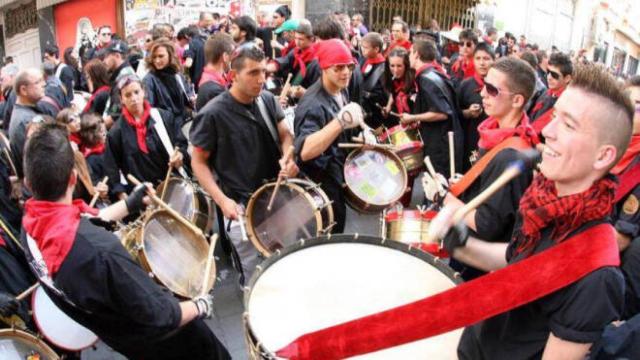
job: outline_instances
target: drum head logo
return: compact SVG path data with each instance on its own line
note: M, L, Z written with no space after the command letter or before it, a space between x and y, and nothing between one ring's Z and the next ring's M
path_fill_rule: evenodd
M640 204L637 197L636 196L632 194L627 199L624 203L623 206L623 211L625 214L632 215L636 213L637 213Z

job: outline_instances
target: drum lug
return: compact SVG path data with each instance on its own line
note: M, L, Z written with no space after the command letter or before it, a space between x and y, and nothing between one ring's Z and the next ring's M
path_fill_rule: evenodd
M155 274L154 276L153 272L148 272L148 276L153 279L155 278Z
M354 235L354 240L357 240L359 237L359 233L356 232Z
M301 247L303 247L305 243L305 240L301 238L299 241L300 248Z

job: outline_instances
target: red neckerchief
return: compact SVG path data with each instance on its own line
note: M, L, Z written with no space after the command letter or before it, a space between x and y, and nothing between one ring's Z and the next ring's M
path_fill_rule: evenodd
M558 196L555 183L539 173L525 192L520 200L519 211L522 216L523 222L519 231L514 235L518 242L517 253L528 253L534 249L541 236L541 230L549 226L553 226L552 238L558 243L564 241L570 233L574 231L587 222L603 218L611 212L614 203L613 201L617 185L616 181L608 176L597 181L587 190L580 193L562 197Z
M70 205L46 201L42 201L31 198L25 202L25 214L22 220L22 224L27 234L34 239L42 255L50 276L53 276L59 269L72 247L80 220L81 213L88 213L95 216L98 214L98 210L90 207L81 200L77 199Z
M528 116L523 111L519 125L514 128L500 128L498 120L493 117L489 117L480 124L477 129L480 136L478 147L485 150L489 150L503 141L508 138L517 135L529 142L532 146L539 143L539 139L529 122Z
M409 40L405 40L399 41L394 40L389 46L385 52L385 58L394 48L401 47L409 51L411 49L412 45L412 44Z
M303 50L299 48L294 49L294 62L293 69L300 68L300 75L305 78L306 74L306 67L316 56L315 49L313 46L309 46L309 47Z
M150 116L150 112L151 108L150 104L145 99L144 104L144 111L139 121L136 121L126 108L127 107L122 106L122 114L127 123L136 130L136 134L138 146L141 151L146 154L149 154L148 148L146 142L147 121Z
M385 61L385 59L382 54L378 53L375 58L367 58L361 67L361 71L364 75L365 72L366 74L367 66L371 66L386 62Z
M566 87L561 87L563 88L555 89L548 89L545 93L546 97L549 97L557 99L564 92L565 88ZM543 101L545 97L544 96L539 99L538 100L530 113L534 113L538 111L544 107L544 101Z
M104 152L105 148L105 143L102 143L98 144L93 147L82 147L81 150L82 153L85 158L95 154L101 154Z
M89 100L85 106L82 112L88 112L90 109L96 97L101 93L105 91L109 91L110 87L106 85L105 85L95 90L91 96Z
M478 86L476 90L475 91L479 93L481 92L484 87L484 78L481 76L476 72L474 72L473 77L475 81Z
M203 84L207 82L212 81L220 85L225 88L227 87L229 83L225 73L221 73L208 67L205 67L201 76L199 83L199 87L203 85Z
M640 153L640 134L636 134L631 137L631 141L624 155L623 156L610 172L616 175L618 175L622 173Z
M416 79L425 71L430 68L434 68L434 70L440 73L446 77L446 78L450 78L447 74L445 69L438 63L434 60L433 62L424 64L416 71Z
M410 111L409 102L408 104L409 97L405 90L405 83L404 79L394 79L392 85L393 83L395 97L394 102L398 114L409 113Z
M0 247L6 247L6 242L4 236L5 238L6 234L2 228L0 228Z
M285 56L296 47L295 42L296 41L292 40L281 50L281 56L283 57Z
M69 136L69 140L74 143L77 144L80 148L82 141L78 133L70 133Z
M452 66L452 73L457 74L461 69L463 74L462 80L474 76L475 72L475 66L472 58L468 60L464 58L460 57Z

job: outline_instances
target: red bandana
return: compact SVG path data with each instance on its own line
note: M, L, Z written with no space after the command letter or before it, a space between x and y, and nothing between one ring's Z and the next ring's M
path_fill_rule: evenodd
M405 90L405 83L404 79L394 79L393 84L395 97L394 102L398 114L409 113L410 111L409 103L409 99L408 95Z
M226 78L226 74L216 71L208 67L205 67L198 85L200 88L203 84L207 82L212 81L226 88L228 85L228 79Z
M93 147L82 147L81 150L82 153L85 158L95 154L101 154L104 152L105 148L105 143L100 143Z
M463 79L465 79L471 77L475 75L475 68L474 64L473 59L468 60L463 58L459 58L452 66L452 73L457 74L461 69L463 73Z
M345 43L346 42L336 39L328 39L330 40L325 40L318 43L314 46L315 52L317 56L319 67L323 70L335 65L343 65L356 63L351 52Z
M97 95L98 95L103 92L107 91L107 93L110 89L110 87L105 85L96 90L91 96L89 100L85 106L82 112L84 113L89 111Z
M386 62L385 61L385 57L381 54L377 54L375 58L367 58L361 67L361 71L363 74L367 72L367 67L375 65Z
M300 68L300 75L305 78L306 74L306 66L316 57L315 48L311 46L303 50L297 47L294 51L294 62L293 69Z
M508 138L517 135L529 142L530 145L535 145L539 143L539 139L534 130L530 125L528 116L523 112L521 119L518 126L514 128L500 128L498 120L491 116L478 125L478 132L480 136L478 147L485 150L489 150L503 141Z
M636 134L631 137L631 141L627 150L623 156L611 171L612 174L618 175L622 173L640 153L640 134Z
M587 190L581 193L559 197L554 182L547 179L541 174L534 178L533 182L521 197L519 210L523 219L523 223L519 232L515 235L519 241L519 247L515 250L519 253L529 252L534 249L541 236L541 230L549 226L553 226L553 232L550 236L558 243L564 241L570 233L589 221L600 219L608 215L612 210L614 196L617 184L612 178L606 177L597 181Z
M25 214L22 220L23 226L27 234L33 238L42 254L50 276L53 276L59 269L72 247L80 220L81 213L88 213L95 216L98 214L98 210L90 207L80 199L76 200L70 205L46 201L40 201L32 198L26 201L25 206Z
M128 124L136 130L137 141L139 149L144 153L147 154L149 153L146 142L147 121L150 116L150 112L151 108L150 104L145 100L144 103L144 111L139 121L136 121L126 108L127 107L122 106L122 114Z
M70 133L69 136L69 140L74 143L78 145L80 148L82 141L78 133Z
M416 80L420 74L430 68L434 68L434 70L440 73L446 77L449 78L447 74L445 69L438 63L434 60L433 62L424 64L419 68L417 70L415 74L416 74Z

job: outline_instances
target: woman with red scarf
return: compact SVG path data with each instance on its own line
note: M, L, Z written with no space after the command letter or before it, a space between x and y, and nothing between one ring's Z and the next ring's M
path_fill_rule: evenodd
M101 116L104 112L108 101L110 92L109 79L109 73L104 63L98 59L93 59L87 63L84 67L85 78L87 79L87 85L91 95L90 99L82 110L82 114L89 113L95 113Z
M120 183L120 172L125 175L131 174L139 180L151 183L155 186L165 179L168 167L180 168L184 163L188 163L187 142L180 130L175 132L174 119L170 112L153 108L145 99L145 93L140 79L133 74L120 79L117 84L122 100L123 106L118 120L108 133L104 158L106 174L109 178L109 186L118 198L122 198L133 188L132 184L126 185ZM180 151L173 151L176 147ZM170 158L169 153L173 154Z
M416 89L414 81L414 75L410 65L409 52L402 48L396 48L390 52L385 64L384 81L385 90L389 95L389 99L383 111L383 116L385 116L385 126L392 127L399 124L399 119L389 113L393 112L400 115L404 113L410 113L413 106L413 97L416 93Z

